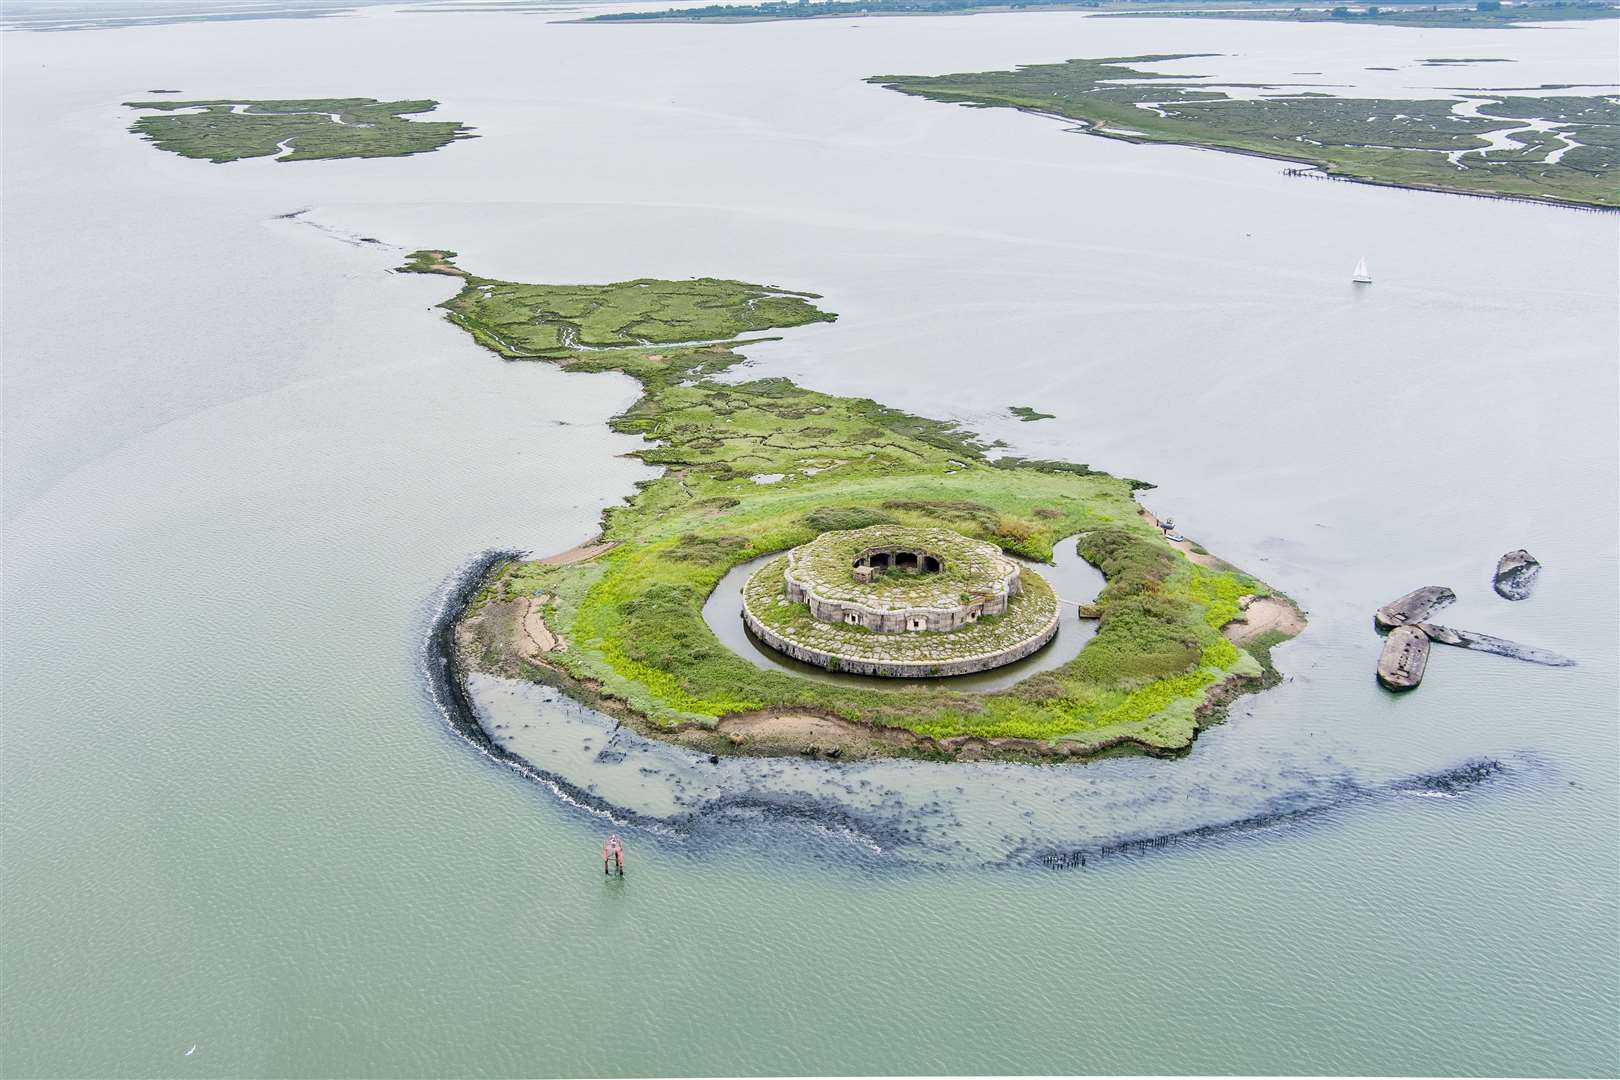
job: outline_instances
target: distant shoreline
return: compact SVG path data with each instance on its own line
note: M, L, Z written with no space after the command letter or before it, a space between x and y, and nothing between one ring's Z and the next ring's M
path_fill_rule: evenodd
M634 24L656 22L687 24L705 23L722 24L744 24L774 22L803 22L851 19L920 17L950 17L1002 13L1057 12L1109 13L1095 4L1077 3L1035 5L995 4L947 10L877 10L829 12L799 15L704 15L653 12L631 13L609 16L590 16L556 21L569 24L600 23L625 23ZM1165 9L1165 14L1173 14L1173 10Z
M1539 98L1447 92L1445 97L1389 98L1332 94L1291 84L1229 84L1187 74L1159 74L1146 65L1197 59L1205 54L1165 53L1118 57L1075 57L1064 61L1019 65L1011 69L930 75L888 74L868 76L866 83L941 104L1012 110L1069 121L1077 131L1136 144L1185 146L1283 161L1295 166L1291 173L1419 191L1470 195L1582 209L1620 209L1613 177L1620 174L1620 152L1601 135L1620 119L1620 103L1607 94ZM1260 91L1254 96L1233 96L1227 87L1241 85Z
M657 11L611 13L559 20L564 23L646 23L651 22L732 24L897 17L941 17L999 13L1076 12L1113 17L1224 19L1243 21L1295 22L1340 25L1383 25L1419 28L1500 29L1520 28L1538 22L1584 21L1620 17L1620 7L1606 4L1566 3L1523 4L1493 11L1481 11L1471 5L1452 5L1429 9L1385 8L1372 12L1351 9L1347 15L1333 15L1336 4L1305 8L1271 5L1188 5L1146 6L1079 0L1074 2L964 3L961 7L914 7L915 0L816 0L801 4L772 1L760 4L723 4Z
M1137 137L1100 127L1101 122L1040 110L1025 106L1006 106L1020 112L1079 126L1076 133L1139 145L1180 147L1246 156L1291 164L1299 167L1299 172L1316 171L1321 179L1361 184L1386 188L1513 202L1564 209L1613 213L1620 212L1620 207L1552 198L1464 190L1431 185L1374 179L1334 172L1330 164L1301 156L1292 156L1194 141L1179 141Z

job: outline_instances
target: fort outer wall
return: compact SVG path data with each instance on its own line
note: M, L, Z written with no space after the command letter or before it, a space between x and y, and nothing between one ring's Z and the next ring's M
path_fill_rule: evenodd
M849 657L790 641L763 624L750 610L745 596L741 615L749 630L774 649L801 661L829 670L858 674L899 678L940 677L967 674L994 669L1034 653L1050 641L1058 629L1060 615L1055 611L1048 624L1035 635L996 651L941 662L929 661L888 661Z

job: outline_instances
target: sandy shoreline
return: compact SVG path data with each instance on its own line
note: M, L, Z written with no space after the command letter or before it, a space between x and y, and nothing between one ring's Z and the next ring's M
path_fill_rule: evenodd
M534 561L544 565L558 566L569 565L586 561L610 550L617 545L613 542L603 542L598 538L583 542L562 552L547 556Z
M1222 629L1225 636L1236 644L1243 645L1255 640L1267 633L1276 632L1295 637L1305 629L1306 621L1295 605L1283 598L1267 596L1254 599L1245 610L1244 618L1228 624Z
M1305 616L1292 601L1280 596L1256 596L1249 600L1239 618L1221 628L1224 636L1238 646L1246 645L1268 633L1277 632L1292 638L1303 632L1307 624ZM1223 561L1203 551L1191 539L1171 540L1166 536L1165 543L1181 552L1191 563L1213 569L1227 566ZM1144 506L1141 510L1142 516L1157 529L1163 531L1162 521Z
M1191 540L1170 540L1166 534L1165 542L1171 547L1181 552L1191 563L1210 568L1217 568L1223 565L1222 561L1202 550ZM1162 520L1144 507L1140 509L1141 515L1156 529L1164 534L1165 530Z

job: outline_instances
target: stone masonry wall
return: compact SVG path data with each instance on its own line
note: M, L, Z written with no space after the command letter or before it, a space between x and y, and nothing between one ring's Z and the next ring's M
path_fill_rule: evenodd
M1022 594L1019 570L1015 565L994 591L978 594L973 600L946 607L911 607L892 609L873 607L854 600L824 598L795 578L791 566L784 575L785 593L790 601L807 604L812 616L820 621L860 625L879 633L897 633L922 630L944 632L955 630L976 621L978 617L1005 614L1011 597Z
M1047 626L1037 634L997 651L941 662L917 661L890 661L851 657L814 648L791 641L766 626L754 616L745 603L741 615L750 630L773 648L797 659L827 669L866 675L907 678L951 676L989 670L1022 658L1040 649L1054 636L1058 628L1058 616L1055 611Z

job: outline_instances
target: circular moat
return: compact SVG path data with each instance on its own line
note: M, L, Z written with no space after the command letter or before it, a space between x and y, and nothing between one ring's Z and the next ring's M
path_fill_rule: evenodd
M751 631L771 647L804 662L834 670L895 679L968 674L1000 667L1040 649L1057 632L1057 597L1041 577L1005 556L997 546L942 528L877 525L862 529L826 532L756 571L744 586L742 616Z
M1074 536L1055 543L1053 563L1041 564L995 551L998 556L1029 574L1038 569L1038 577L1056 601L1056 632L1026 655L998 667L952 675L928 672L913 677L895 678L830 669L825 662L807 662L780 651L751 629L744 615L743 589L763 568L780 562L785 593L785 551L760 556L732 568L721 580L702 608L705 621L722 643L761 669L779 671L815 681L900 690L935 683L973 692L1000 690L1072 660L1095 633L1096 622L1078 617L1077 605L1092 602L1105 584L1101 574L1077 554Z

